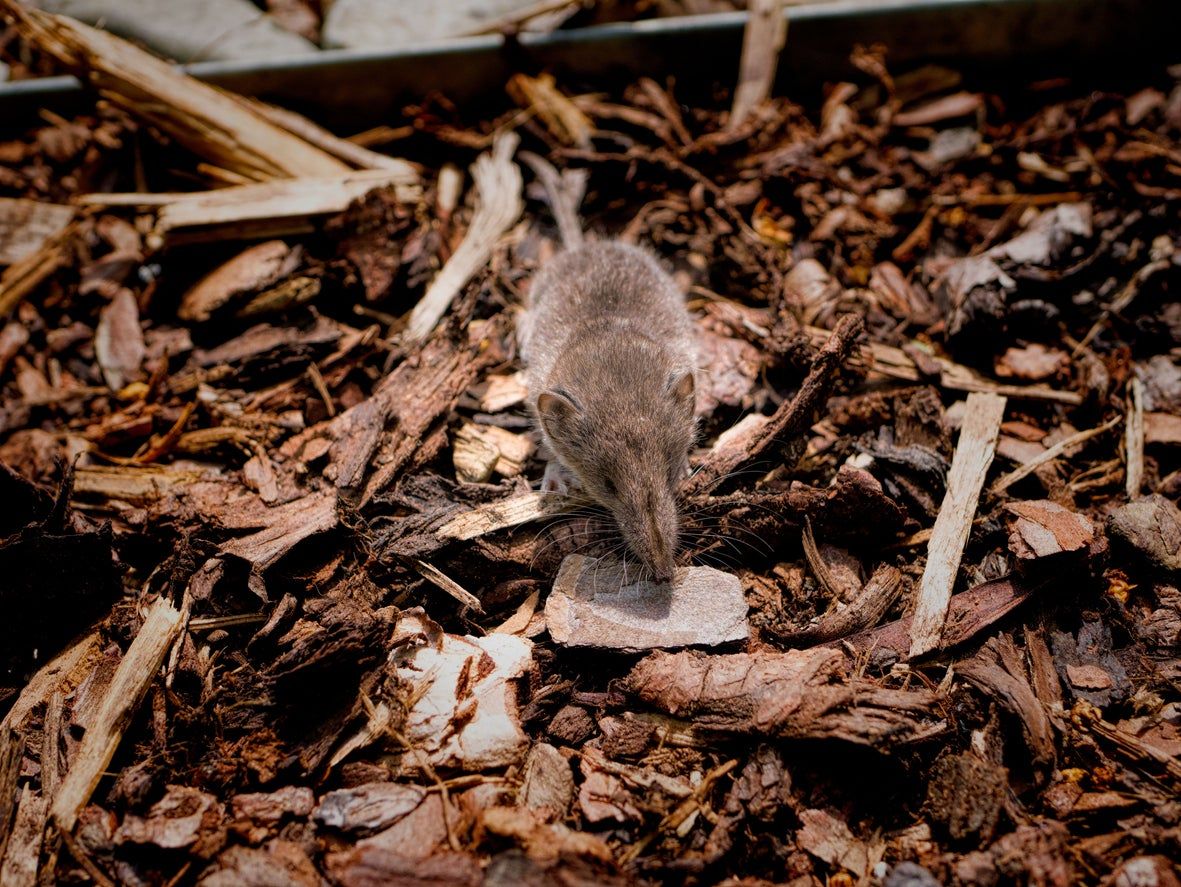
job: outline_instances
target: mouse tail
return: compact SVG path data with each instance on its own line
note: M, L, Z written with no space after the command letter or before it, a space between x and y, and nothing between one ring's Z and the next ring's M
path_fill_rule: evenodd
M575 249L584 242L584 234L578 215L586 185L587 171L583 169L567 170L560 174L552 164L542 157L532 152L524 151L518 156L528 164L543 187L553 215L558 225L562 240L567 249Z

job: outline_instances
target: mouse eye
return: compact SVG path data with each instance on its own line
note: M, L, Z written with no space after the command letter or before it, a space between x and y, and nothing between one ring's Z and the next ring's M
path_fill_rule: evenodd
M617 489L614 482L610 477L606 477L603 481L603 486L606 493L612 496L616 495Z

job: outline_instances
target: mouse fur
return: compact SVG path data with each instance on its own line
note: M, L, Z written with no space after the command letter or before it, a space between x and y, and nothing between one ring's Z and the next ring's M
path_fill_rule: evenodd
M527 309L518 330L521 353L527 367L529 403L549 450L587 496L611 513L630 552L658 583L673 580L680 527L676 492L688 469L688 453L695 436L695 368L694 326L682 293L654 256L644 249L615 240L583 242L581 238L546 264L534 279Z

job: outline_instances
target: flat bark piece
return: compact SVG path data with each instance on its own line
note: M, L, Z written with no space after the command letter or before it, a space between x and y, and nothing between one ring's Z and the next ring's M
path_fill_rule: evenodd
M528 395L528 388L525 382L525 375L522 371L506 375L492 375L488 377L484 392L480 397L480 410L489 413L497 413L524 402Z
M108 386L116 392L139 376L146 352L137 303L131 290L120 288L110 303L102 309L94 340L95 355Z
M517 763L526 753L528 741L519 722L515 683L531 662L532 642L514 635L493 634L480 638L443 634L438 645L429 644L396 654L397 676L413 687L410 697L417 700L409 712L404 732L410 746L402 758L404 772L455 767L467 773ZM396 635L431 634L417 617L406 616L398 623Z
M537 447L527 436L495 426L466 422L456 432L452 443L453 459L457 479L469 483L483 483L488 481L494 472L504 477L513 477L521 474L527 461Z
M312 817L323 826L347 832L380 830L387 827L416 809L426 796L426 791L418 786L389 782L377 782L329 792L323 796Z
M1095 538L1095 526L1086 516L1070 510L1049 500L1011 502L1005 507L1016 516L1009 538L1009 548L1018 558L1030 560L1062 553L1078 551L1089 547Z
M1016 577L1011 576L987 582L953 596L950 600L945 628L940 640L939 649L950 649L966 641L998 621L1031 597L1034 589ZM861 654L873 652L880 656L891 655L902 657L909 648L913 617L907 616L898 620L844 639L841 643Z
M928 545L927 563L920 585L911 631L910 658L920 656L938 647L964 548L967 542L980 493L993 458L1006 401L1004 397L985 393L972 393L967 400L967 414L948 477L947 490Z
M452 254L411 313L404 335L407 342L421 342L429 336L455 297L475 274L488 260L497 241L519 218L524 208L522 193L523 182L519 168L511 159L520 139L514 132L502 131L494 138L491 152L482 153L470 169L478 193L471 223L462 241Z
M62 231L74 218L76 211L75 207L24 199L0 198L0 265L9 265L32 256L51 238Z
M231 807L235 817L248 819L256 823L265 824L275 824L287 817L305 818L311 814L315 805L315 797L312 789L305 786L285 786L273 792L245 793L234 796L231 800Z
M72 831L80 811L85 806L112 758L132 715L155 678L167 652L181 630L181 613L162 597L151 605L139 631L120 664L93 723L89 727L52 804L52 814L59 827L66 832Z
M20 33L102 94L105 99L165 131L185 147L219 167L253 180L332 175L346 171L348 167L333 157L276 126L212 86L203 83L120 38L65 17L48 14L9 0L2 0L0 8L14 20Z
M480 812L479 827L486 833L510 839L522 846L529 857L542 860L561 860L565 874L565 861L572 857L581 857L610 863L614 858L611 849L603 839L592 833L572 829L561 823L547 823L536 810L517 807L494 806ZM597 879L584 881L576 877L569 879L574 883L604 883Z
M1181 570L1181 511L1172 501L1158 494L1153 494L1138 499L1116 510L1108 517L1108 532L1136 550L1155 566L1166 570L1175 571Z
M535 521L543 518L559 516L569 503L562 501L564 497L537 492L530 492L505 499L483 504L450 519L439 528L438 533L443 538L466 541L500 530Z
M243 558L262 571L274 564L299 543L313 535L331 530L337 523L337 496L331 492L308 496L264 511L260 515L262 528L251 534L233 539L221 546L222 553Z
M545 820L563 820L574 797L574 780L569 761L552 745L542 742L534 744L526 759L522 776L522 782L518 797L521 804L540 813Z
M868 846L854 836L845 822L822 810L816 809L805 809L799 815L802 827L796 834L796 840L802 849L828 864L848 870L860 878L866 878L870 865L870 854Z
M632 651L693 646L712 646L745 639L749 636L746 601L739 578L709 567L692 567L679 573L671 586L642 581L628 583L619 563L573 554L564 560L545 606L546 623L553 639L560 645Z
M415 858L392 852L378 845L359 844L348 850L327 854L325 861L325 868L332 882L340 887L429 887L434 884L443 887L480 887L484 882L482 869L476 857L465 853L445 852L423 859Z
M654 652L640 661L623 681L623 688L651 706L677 717L692 720L697 728L728 733L753 734L792 739L840 740L881 749L941 733L946 727L934 709L936 697L930 690L886 690L869 681L850 679L845 671L843 654L834 649L819 647L806 650L725 654L710 654L698 651Z
M0 722L0 733L10 728L20 728L26 718L41 702L45 702L90 661L100 651L99 636L95 633L85 633L36 672Z
M415 859L426 859L446 843L448 835L447 815L442 797L436 793L426 795L418 805L387 828L367 838L362 838L358 843L357 847L379 847L388 852Z
M1163 445L1176 446L1181 445L1181 416L1162 412L1147 412L1144 416L1145 443L1149 445Z
M224 807L214 796L191 787L170 785L164 797L152 805L146 816L131 814L125 816L115 836L116 844L148 844L164 849L178 849L187 848L197 856L208 857L220 850L225 840Z
M323 880L305 851L295 842L276 839L261 848L234 845L224 850L213 864L202 873L197 883L201 887L262 887L266 885L284 885L288 887L323 887Z
M212 270L185 293L176 313L183 321L198 322L208 320L214 312L238 298L254 293L276 282L282 273L293 271L294 267L290 260L294 251L282 240L270 240L250 247Z

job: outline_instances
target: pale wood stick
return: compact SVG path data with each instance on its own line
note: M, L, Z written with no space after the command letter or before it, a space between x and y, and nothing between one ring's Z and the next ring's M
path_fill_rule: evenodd
M751 0L744 35L740 66L739 81L735 89L730 116L726 125L727 130L734 130L744 122L754 108L770 96L780 54L785 43L788 26L787 17L783 11L783 0Z
M967 414L952 462L945 495L933 529L910 632L910 658L916 657L936 648L941 638L953 587L987 472L993 458L1006 402L1004 397L986 393L972 393L967 400Z
M52 817L62 832L71 832L81 810L88 802L104 771L114 755L128 723L160 669L168 650L181 628L181 613L166 600L161 598L151 605L143 624L117 669L92 725L87 731L52 804Z
M480 600L434 566L421 560L416 559L412 562L414 567L421 576L453 598L465 607L480 615L484 614Z
M494 139L492 150L481 154L470 169L479 195L470 226L463 240L412 311L404 335L404 342L415 343L423 341L429 336L456 296L480 268L488 261L496 242L519 217L523 209L521 172L511 158L520 139L515 133L501 132Z
M530 492L504 500L487 503L453 517L439 528L438 534L446 539L468 540L500 530L545 518L557 516L574 501L567 497L548 493Z
M1130 394L1126 430L1126 492L1130 501L1139 497L1143 480L1145 435L1143 397L1143 385L1140 379L1133 377L1130 383Z

